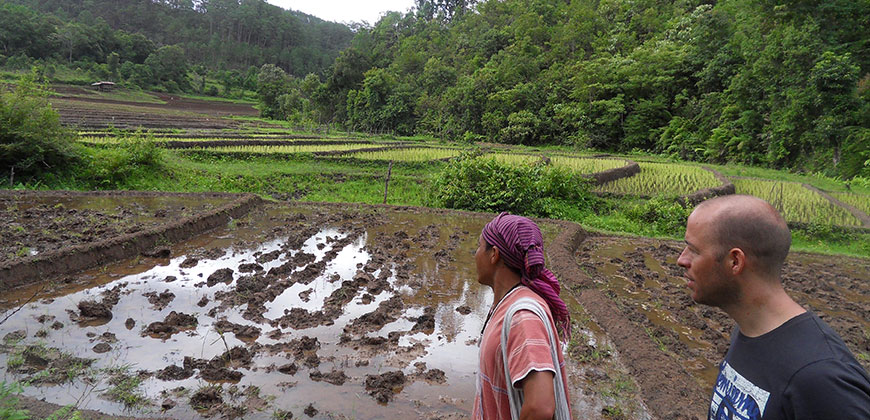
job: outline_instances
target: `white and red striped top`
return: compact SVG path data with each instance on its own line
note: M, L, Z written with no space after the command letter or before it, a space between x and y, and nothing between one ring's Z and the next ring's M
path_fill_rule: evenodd
M555 331L552 315L544 299L528 288L521 286L512 290L499 302L486 326L481 339L479 357L479 366L477 388L472 418L489 420L496 419L511 420L508 392L504 371L501 343L502 326L505 314L510 306L519 299L524 297L531 298L540 304L546 311L552 327ZM509 370L513 382L512 386L517 386L532 370L557 372L552 360L545 326L540 318L529 311L522 310L516 313L513 317L507 344ZM558 371L562 376L566 395L568 395L564 357L559 345L558 353L560 365Z

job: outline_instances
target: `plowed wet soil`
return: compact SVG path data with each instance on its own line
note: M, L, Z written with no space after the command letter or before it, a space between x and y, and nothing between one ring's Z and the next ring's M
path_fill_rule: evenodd
M110 414L183 418L212 417L271 418L272 412L315 413L315 418L467 418L471 409L477 366L477 340L492 298L490 290L475 283L473 254L479 231L491 216L440 214L412 209L404 211L365 207L267 205L222 229L170 247L168 255L135 258L72 276L56 284L0 326L1 335L10 335L0 353L0 364L13 379L25 381L41 374L49 364L26 365L27 370L13 370L24 355L45 349L79 359L83 369L62 382L29 387L25 394L61 405L79 402L80 406ZM604 403L582 385L604 372L572 367L576 385L572 391L577 413L599 414ZM145 404L129 408L110 395L120 365L141 383ZM606 340L578 324L583 349L590 350ZM9 309L28 298L37 285L4 295ZM548 239L559 233L556 226L543 226Z
M661 349L685 366L697 378L699 386L711 392L718 365L727 350L734 324L725 313L717 309L695 304L689 296L683 269L675 263L684 243L638 238L594 237L586 240L577 251L576 257L582 269L593 278L596 286L617 303L623 314L632 322L642 327ZM866 369L870 369L870 265L867 260L800 253L791 253L783 270L783 282L787 291L802 305L816 313L836 330Z
M10 194L0 194L0 235L3 239L0 243L0 265L18 259L53 251L67 247L95 242L137 232L215 208L225 200L205 198L192 202L189 197L167 196L139 197L127 195L107 196L91 196L75 194L55 194L43 197L25 196Z

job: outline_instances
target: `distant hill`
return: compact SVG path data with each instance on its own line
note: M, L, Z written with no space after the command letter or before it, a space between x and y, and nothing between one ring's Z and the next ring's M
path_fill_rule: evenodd
M23 5L39 14L22 19L8 11L9 6L2 6L5 17L0 16L0 55L11 56L21 52L9 46L16 40L29 35L35 43L54 44L55 49L66 49L71 61L77 53L99 63L107 60L107 55L113 51L110 32L120 30L130 35L142 34L156 46L175 45L182 47L188 63L212 69L243 69L268 63L275 64L296 77L311 73L322 74L349 43L354 34L348 27L299 12L285 10L260 0L25 0L12 0L3 3ZM25 53L35 59L52 54L52 45L46 45L38 52L32 48ZM28 28L25 23L34 23Z

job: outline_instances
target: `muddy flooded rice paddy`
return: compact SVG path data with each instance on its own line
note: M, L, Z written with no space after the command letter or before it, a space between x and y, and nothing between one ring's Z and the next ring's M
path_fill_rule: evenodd
M133 258L58 280L47 293L40 284L4 293L0 305L11 310L41 290L39 298L23 306L0 327L3 340L0 362L6 379L31 383L24 394L60 405L74 405L114 415L196 418L206 416L266 418L290 413L321 418L467 418L475 391L479 334L492 299L490 289L477 284L473 260L478 234L489 218L373 209L298 207L269 204L217 230L144 257ZM573 396L577 412L601 412L602 401L577 387ZM591 343L606 343L603 333L577 328L574 333ZM545 234L552 239L557 230L545 226ZM583 378L583 370L574 367L572 374Z

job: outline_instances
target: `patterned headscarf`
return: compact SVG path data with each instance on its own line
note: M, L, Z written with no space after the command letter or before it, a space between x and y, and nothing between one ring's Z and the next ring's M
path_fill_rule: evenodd
M558 281L552 272L544 267L543 240L540 230L536 224L527 218L510 214L503 212L485 226L482 233L484 240L489 244L498 248L501 256L507 266L520 271L522 276L521 283L535 292L546 301L555 319L556 326L560 329L566 339L570 337L570 321L567 306L559 296L560 286Z

